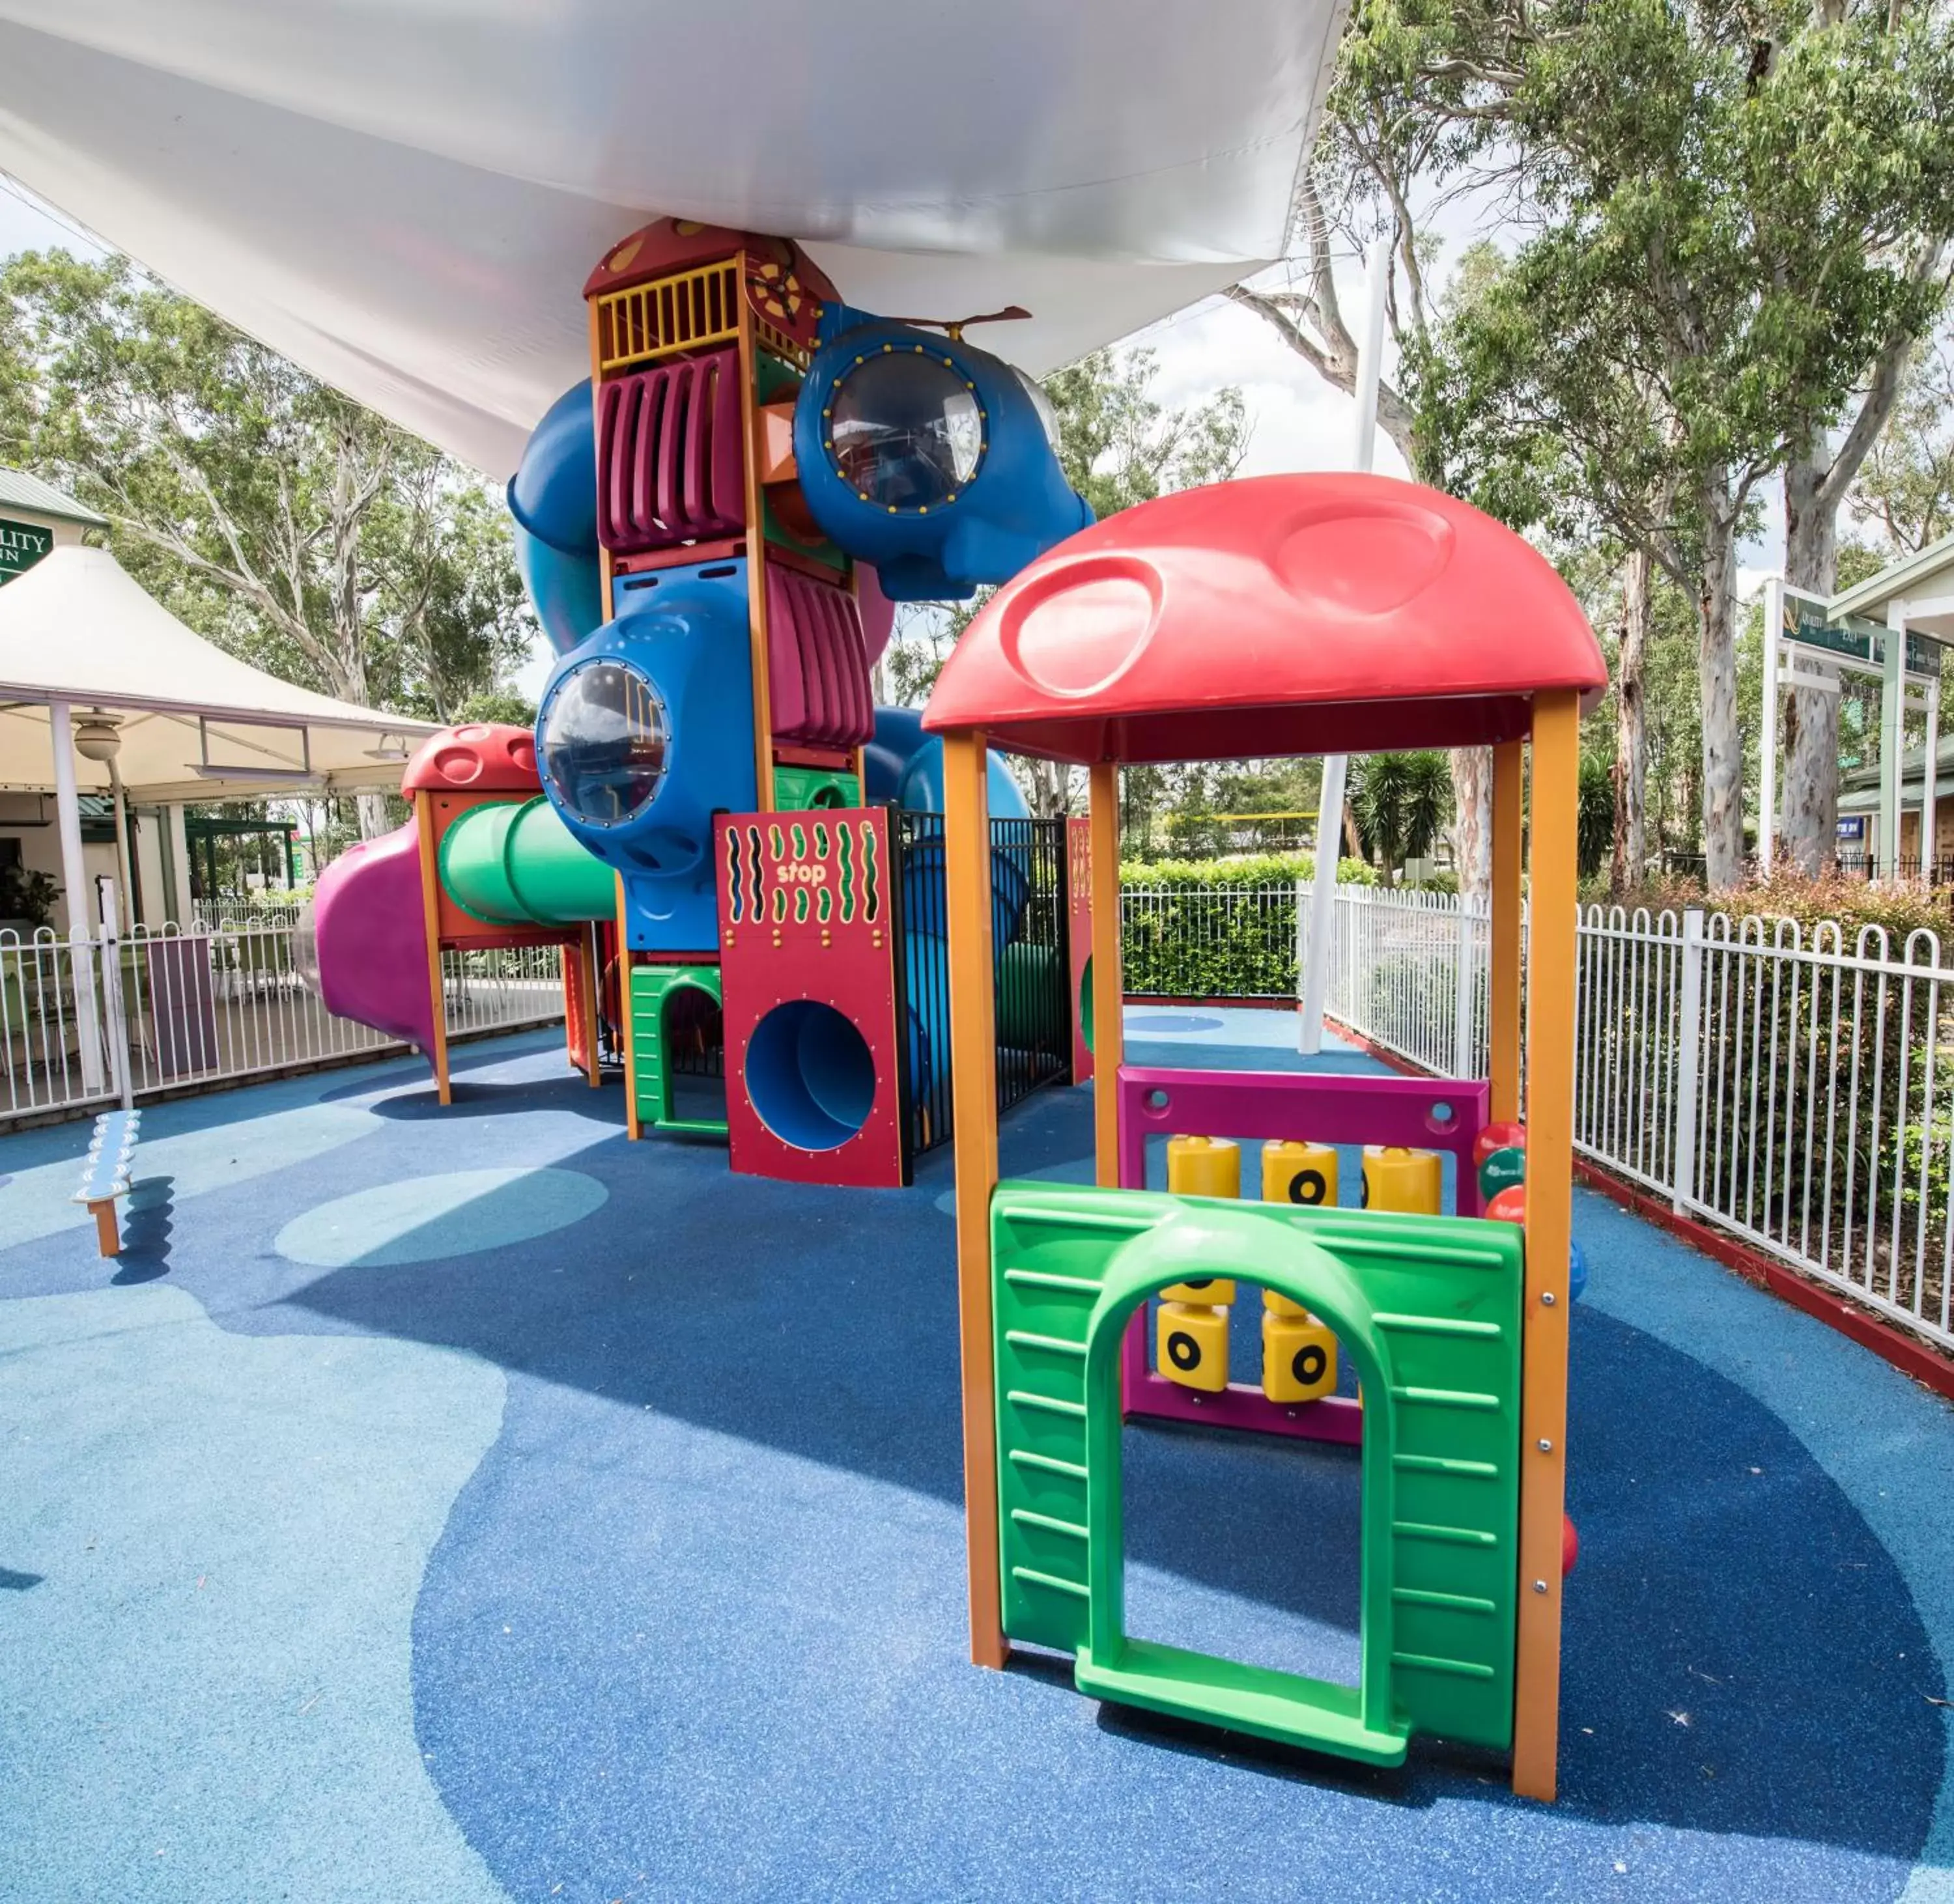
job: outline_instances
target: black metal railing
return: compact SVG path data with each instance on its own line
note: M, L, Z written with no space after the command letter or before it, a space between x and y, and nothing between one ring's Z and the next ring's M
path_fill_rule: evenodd
M1070 1074L1070 988L1064 880L1065 839L1063 820L992 821L997 1093L1001 1114L1046 1084L1067 1081ZM895 852L895 961L900 1018L908 1027L901 1054L905 1143L911 1159L947 1142L953 1134L947 899L942 816L902 811L891 815Z

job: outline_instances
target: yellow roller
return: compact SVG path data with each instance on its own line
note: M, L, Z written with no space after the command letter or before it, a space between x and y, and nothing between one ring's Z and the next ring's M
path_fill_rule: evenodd
M1368 1210L1434 1215L1441 1213L1442 1165L1438 1153L1395 1146L1366 1146L1363 1150L1364 1207Z

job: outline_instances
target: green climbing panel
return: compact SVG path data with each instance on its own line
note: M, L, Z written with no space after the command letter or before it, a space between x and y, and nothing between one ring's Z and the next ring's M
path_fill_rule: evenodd
M780 811L796 811L824 808L852 808L860 805L856 779L854 774L777 763L774 769L775 807Z
M701 965L660 966L642 965L631 968L630 1027L637 1112L641 1125L697 1134L726 1136L728 1127L724 1120L681 1119L673 1114L672 1068L666 1038L666 1005L672 993L689 986L705 993L716 1005L724 1005L719 968Z
M1522 1238L1517 1226L1475 1220L1239 1203L1126 1191L1006 1182L993 1202L994 1300L1004 1631L1011 1639L1073 1652L1082 1692L1375 1763L1400 1763L1413 1731L1502 1748L1512 1742L1516 1590ZM1130 1638L1124 1631L1119 1369L1120 1340L1137 1305L1168 1283L1217 1275L1277 1291L1334 1326L1357 1369L1364 1394L1362 1684L1353 1689ZM1275 1525L1271 1539L1307 1536Z

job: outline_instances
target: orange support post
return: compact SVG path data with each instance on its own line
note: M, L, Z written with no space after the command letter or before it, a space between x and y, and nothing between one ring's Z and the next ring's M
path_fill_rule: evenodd
M440 892L434 801L429 794L418 792L413 798L417 827L431 1001L433 1047L428 1055L435 1070L438 1102L445 1106L452 1103L440 939Z
M1524 742L1516 741L1494 748L1489 995L1489 1115L1494 1121L1517 1121L1520 1114L1522 870Z
M583 926L579 963L585 1037L584 1068L590 1087L600 1088L602 1082L599 1043L599 1027L602 1001L601 939L595 921Z
M1579 725L1578 695L1569 690L1538 695L1534 703L1530 941L1526 1041L1528 1133L1521 1458L1519 1608L1513 1785L1517 1794L1549 1802L1555 1796L1562 1610L1561 1560L1565 1474L1575 1056Z
M981 732L944 736L945 841L957 1257L972 1658L976 1664L1001 1668L1009 1650L1002 1632L989 1209L998 1175L991 867L985 744Z
M627 934L627 903L622 875L616 877L616 922L619 951L619 1001L620 1034L624 1058L627 1141L638 1141L642 1134L638 1099L632 991L631 958Z
M1095 1159L1097 1181L1103 1187L1118 1186L1118 1074L1123 1059L1120 849L1119 768L1114 763L1100 763L1089 770L1089 798Z

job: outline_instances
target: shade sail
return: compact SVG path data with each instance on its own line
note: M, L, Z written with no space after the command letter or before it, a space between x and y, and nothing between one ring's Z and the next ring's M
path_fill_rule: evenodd
M1340 0L860 0L821 8L788 0L564 0L548 6L476 0L0 0L0 167L187 292L327 381L493 474L507 475L548 403L588 369L583 280L608 245L658 214L696 218L802 240L850 303L892 315L953 318L1017 303L1035 313L985 341L1040 374L1232 281L1279 251L1343 6Z
M47 703L68 700L78 721L94 709L122 717L118 766L130 795L159 801L215 801L301 792L398 786L407 758L435 725L344 703L289 684L218 649L169 613L101 549L59 547L0 592L0 787L42 791L54 786ZM106 765L77 758L77 783L85 789L109 786Z

